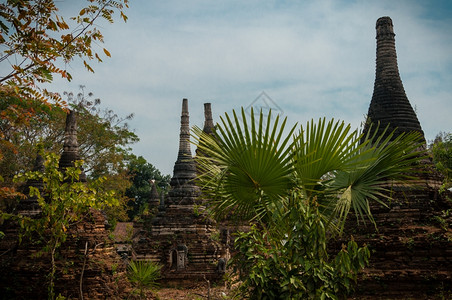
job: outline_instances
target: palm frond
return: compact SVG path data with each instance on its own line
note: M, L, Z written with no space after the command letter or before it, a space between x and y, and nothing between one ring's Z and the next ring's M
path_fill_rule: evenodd
M295 165L296 175L299 180L299 184L309 193L313 193L317 189L321 187L323 181L327 180L332 172L349 167L348 163L355 154L360 151L359 149L356 130L351 132L351 126L342 122L331 120L327 123L325 119L320 119L316 125L312 119L307 125L305 131L302 126L299 134L300 138L296 144L295 153Z
M232 118L227 114L221 118L221 125L217 125L213 136L208 136L198 128L194 128L192 132L196 140L195 144L203 155L196 158L200 172L197 180L203 189L211 197L210 207L214 215L218 216L227 214L233 210L234 213L246 218L259 218L263 216L271 203L283 194L286 194L292 185L292 146L291 137L296 127L296 124L285 135L286 118L280 123L279 115L272 121L271 111L266 120L261 110L256 121L254 112L252 108L249 121L242 107L240 117L234 110Z
M351 159L355 169L341 170L335 172L334 180L328 186L329 194L338 193L338 201L332 201L331 204L334 208L334 217L338 218L340 225L344 223L349 210L352 208L357 218L364 219L366 216L373 224L374 222L370 209L370 205L369 201L375 201L385 206L385 200L389 198L390 194L388 189L391 181L402 181L412 178L410 173L415 165L424 154L419 144L420 138L419 133L414 133L402 134L392 140L394 132L390 134L383 140L384 133L378 137L366 138L360 151Z
M161 266L151 261L139 261L131 260L128 266L128 277L130 282L134 285L141 289L147 289L145 288L153 289L157 288L159 285L157 281L160 277Z

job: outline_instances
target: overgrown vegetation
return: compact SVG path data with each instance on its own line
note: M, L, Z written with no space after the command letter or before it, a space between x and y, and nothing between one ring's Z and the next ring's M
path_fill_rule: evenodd
M85 95L83 89L76 95L65 92L67 102L59 94L45 88L46 84L51 83L56 75L70 81L73 77L63 66L80 57L89 72L94 72L90 60L102 62L103 56L110 57L109 51L102 47L98 48L103 42L101 19L113 24L115 12L123 21L128 20L123 10L128 7L128 0L89 0L67 20L59 12L56 1L50 0L6 0L0 6L0 116L0 200L1 223L6 218L15 218L21 226L21 239L30 241L35 245L41 245L39 256L50 257L49 298L55 299L55 282L57 271L57 256L60 248L64 244L73 225L86 219L91 209L104 209L113 220L126 218L126 204L129 200L124 191L131 186L128 163L137 158L129 152L128 144L138 141L137 136L128 128L125 120L130 119L131 115L124 118L118 117L112 110L101 110L99 99L91 99L92 94ZM78 182L81 162L76 162L74 167L62 171L58 169L58 155L61 151L67 109L75 110L78 114L79 124L78 139L80 143L80 155L84 160L84 168L88 176L88 183ZM14 207L22 197L33 197L39 204L41 213L33 218L14 214ZM45 153L45 172L30 172L38 144L52 153ZM27 195L17 192L17 188L28 180L43 182L43 193L32 187ZM0 231L0 239L6 234Z
M443 190L452 188L452 133L440 132L436 137L434 141L430 146L430 147L435 165L439 171L443 174L444 178L443 184L441 188Z
M114 22L114 14L119 13L120 18L126 21L127 17L124 13L124 9L128 7L128 0L90 0L85 2L86 6L79 11L73 13L73 17L66 19L60 14L56 3L52 0L6 0L0 4L0 95L1 103L0 120L3 126L0 132L0 161L14 162L7 155L18 153L17 145L13 143L8 135L9 126L20 127L19 133L25 128L32 132L35 128L29 127L33 121L42 117L48 120L52 104L63 107L67 104L58 93L43 88L43 83L52 83L54 74L70 81L72 77L63 66L78 58L82 59L87 70L93 73L93 68L89 65L90 60L102 61L101 55L111 56L106 48L97 48L103 41L103 36L99 26L102 19L110 23ZM2 171L0 175L0 197L5 201L10 201L19 195L7 179Z
M393 133L380 136L362 136L342 122L320 120L316 123L312 121L295 133L297 124L285 131L286 118L279 125L279 116L273 121L271 114L265 120L262 111L256 119L252 110L249 120L242 108L241 119L234 110L231 118L227 113L217 127L213 136L205 134L198 128L193 129L197 145L204 155L196 157L200 174L198 181L206 196L211 199L209 209L212 216L219 220L232 215L251 222L255 227L248 233L240 233L235 243L238 254L232 261L235 272L242 284L238 294L238 298L271 299L278 297L300 299L310 298L319 299L343 297L351 291L357 272L367 264L369 252L365 246L360 249L352 239L333 259L329 257L326 251L327 240L341 232L348 214L352 210L359 220L366 218L373 222L369 201L376 201L384 205L384 200L388 195L388 180L403 180L422 155L418 150L420 137L417 133L405 134L393 138Z
M108 207L118 206L119 202L114 191L103 189L103 177L84 183L79 181L81 161L76 162L74 167L66 168L63 173L58 167L58 155L50 153L45 153L45 172L28 172L17 176L16 180L24 182L30 179L44 183L42 192L34 187L30 187L28 196L36 199L42 212L36 217L16 216L21 227L21 239L25 239L42 246L37 256L50 255L49 294L49 299L55 299L55 275L57 270L56 257L59 250L66 240L70 231L74 225L86 219L89 215L90 209L102 209Z
M127 220L126 206L130 199L124 193L131 185L130 176L128 168L129 160L134 157L131 153L130 144L137 142L138 138L133 131L129 129L127 121L133 118L132 114L125 117L120 117L111 110L102 108L100 99L94 99L92 93L85 94L83 85L78 94L67 93L68 107L77 114L78 125L77 138L79 145L79 153L84 161L83 167L89 178L94 179L105 176L107 180L103 181L104 188L116 190L122 206L114 210L107 210L109 221L113 223L117 220ZM32 169L37 150L37 144L41 145L45 150L57 153L62 153L65 123L67 114L65 110L57 106L38 102L23 102L13 97L6 97L0 105L0 110L5 117L11 112L11 107L29 108L34 110L34 117L25 123L15 122L7 118L0 118L0 128L4 134L3 143L0 147L5 159L0 161L0 174L4 180L1 185L11 188L17 187L12 181L14 176ZM8 205L14 207L15 202L0 204L0 208L6 209Z

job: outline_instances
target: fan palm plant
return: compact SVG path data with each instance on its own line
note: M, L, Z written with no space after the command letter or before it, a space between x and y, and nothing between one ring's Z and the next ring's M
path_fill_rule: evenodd
M150 289L155 289L160 285L156 282L160 278L160 274L161 266L151 261L137 261L131 260L128 266L128 278L131 283L139 290L141 300L144 296L145 290Z
M306 200L315 199L321 206L323 215L331 221L329 224L343 224L351 208L361 218L367 217L373 221L369 205L370 200L382 203L387 195L388 180L400 180L407 177L408 172L419 159L419 135L415 133L403 134L393 139L393 132L386 138L371 136L364 137L343 122L321 119L317 123L311 121L296 133L297 124L286 131L287 118L280 123L279 115L272 121L271 111L266 119L261 111L256 119L253 109L248 119L242 107L241 118L234 110L231 117L226 113L217 126L214 135L205 134L200 128L195 127L193 131L197 147L203 154L196 158L200 172L199 183L209 200L210 210L215 217L219 218L232 213L242 219L253 220L268 220L275 208L296 188Z
M277 297L290 299L323 298L337 299L350 293L359 271L367 264L370 253L366 246L359 248L353 240L331 260L327 251L328 231L342 229L348 214L352 208L358 218L368 218L373 222L369 201L376 201L384 204L389 186L387 181L404 179L420 156L417 134L403 134L394 138L391 132L387 138L361 135L343 122L320 120L316 123L311 121L296 132L297 124L286 131L286 118L281 123L278 116L272 121L271 112L266 119L261 111L256 119L253 109L248 120L242 108L241 117L234 111L231 117L226 113L212 135L205 134L199 127L193 129L199 154L196 159L200 175L198 181L209 201L208 207L214 217L232 216L259 224L246 233L239 233L235 242L237 253L232 262L241 283L239 291L240 297L255 299L273 299Z

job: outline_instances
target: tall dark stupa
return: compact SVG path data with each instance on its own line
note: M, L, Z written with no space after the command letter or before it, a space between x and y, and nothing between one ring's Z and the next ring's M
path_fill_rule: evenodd
M376 60L376 68L374 88L372 99L368 111L368 118L364 129L364 133L371 131L373 134L379 124L377 135L380 135L388 125L388 134L394 130L396 136L403 132L407 132L416 131L420 133L425 142L424 134L417 117L407 97L399 74L395 44L395 35L391 18L386 16L378 19L376 25L376 37L377 41ZM369 124L373 124L371 130Z
M442 182L430 160L425 159L420 163L413 166L413 177L403 182L387 181L386 186L390 200L379 198L387 204L383 206L371 201L370 208L377 230L372 226L357 225L353 217L348 222L345 236L351 236L360 245L367 244L371 250L370 264L358 276L358 282L353 299L443 299L445 295L452 295L452 242L450 238L452 230L440 224L451 224L452 218L446 219L444 212L452 210L449 191L439 192ZM398 70L393 27L390 17L382 17L376 22L377 42L376 75L373 95L368 114L370 121L375 124L370 133L374 133L377 125L380 124L377 134L381 134L389 123L389 133L395 129L395 136L405 132L420 132L425 146L425 138L417 117L406 96ZM365 132L369 133L370 123L366 123ZM342 241L335 246L340 250ZM438 222L437 218L444 218L444 221Z

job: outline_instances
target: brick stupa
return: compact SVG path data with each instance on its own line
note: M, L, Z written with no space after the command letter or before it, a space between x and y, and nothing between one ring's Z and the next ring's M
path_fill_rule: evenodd
M63 171L69 167L74 167L75 161L80 160L79 147L77 136L77 131L78 129L77 124L77 120L76 111L70 110L66 118L66 121L64 137L63 152L60 158L59 165L60 170ZM86 182L86 175L81 167L81 173L79 176L79 180L82 182Z
M372 99L369 107L366 125L364 131L366 134L369 130L370 124L372 124L371 134L375 131L379 125L377 135L380 135L388 125L387 135L395 129L394 137L403 132L407 132L416 131L421 133L424 140L424 134L415 112L412 107L406 95L399 73L395 43L395 35L391 18L387 17L382 17L377 20L376 27L376 38L377 42L376 59L376 66L374 88Z
M392 200L386 202L388 206L384 207L371 203L371 209L378 231L370 224L357 226L355 217L350 217L347 223L346 236L352 235L360 245L367 244L372 252L369 266L365 269L358 280L357 292L353 295L353 299L441 299L441 293L451 295L452 281L452 228L440 224L452 224L452 217L445 212L452 210L451 203L446 200L448 192L439 193L441 182L430 160L423 160L419 167L424 168L417 178L401 184L386 183ZM388 17L382 17L376 22L377 44L376 73L374 89L368 115L374 125L379 124L379 135L389 123L389 132L396 128L394 138L404 132L416 131L421 133L424 145L425 139L417 117L407 98L400 78L398 69L392 20ZM341 241L335 247L340 250ZM370 130L367 125L364 132Z
M131 290L130 284L126 279L126 266L120 258L114 251L109 235L104 214L100 211L92 209L85 215L83 220L79 220L68 229L68 237L58 250L57 258L55 262L57 267L55 286L56 295L60 294L68 299L88 299L124 299ZM19 244L19 224L13 219L0 225L0 231L5 232L5 236L0 242L0 299L47 299L48 276L51 259L48 253L44 251L39 255L44 245L37 235L32 235L35 239L31 241L25 236ZM77 137L77 124L75 112L71 112L67 115L63 151L59 164L60 170L64 172L66 168L74 166L74 162L80 159ZM24 216L35 218L41 217L41 209L35 197L28 197L20 202L18 206L18 213ZM28 180L25 187L25 192L29 191L30 186L37 188L45 198L47 192L43 180ZM44 172L44 159L38 154L33 170ZM82 170L78 180L85 182L87 177Z
M137 228L133 246L135 258L139 260L150 260L162 264L162 283L168 284L191 285L206 279L215 280L222 277L223 273L218 266L224 254L224 250L219 240L219 235L214 222L205 215L205 208L199 199L200 189L195 185L196 171L196 166L190 151L190 135L188 105L188 100L183 98L182 107L180 135L178 156L174 168L173 176L170 183L171 187L167 197L162 202L156 215L149 224L145 222L141 228Z

